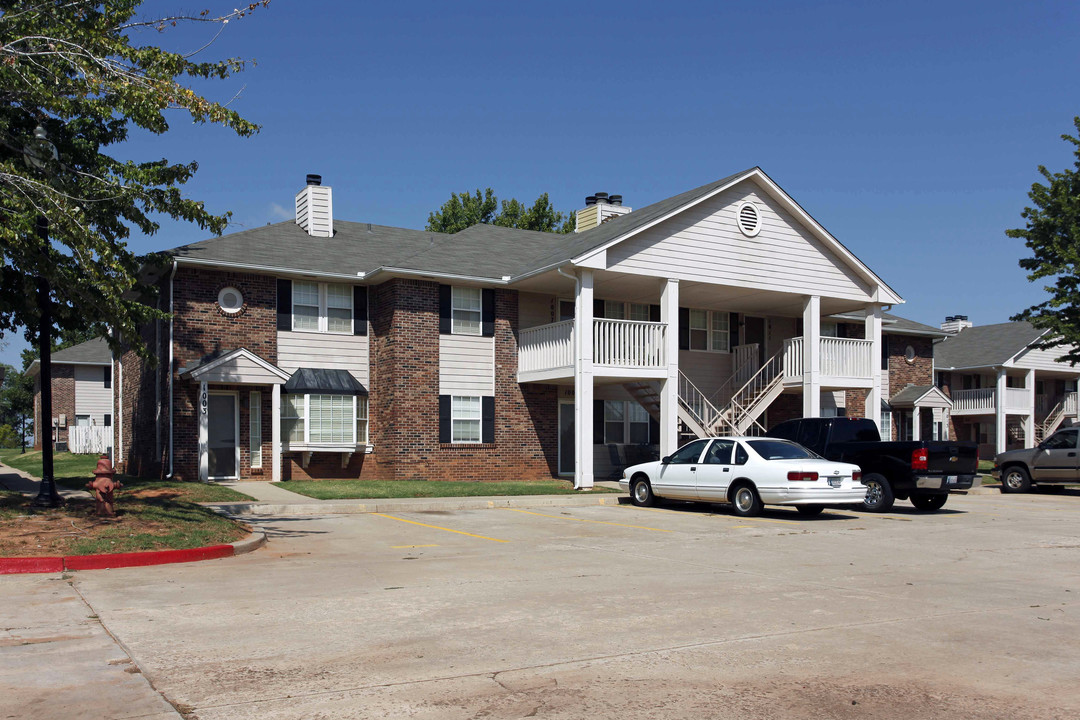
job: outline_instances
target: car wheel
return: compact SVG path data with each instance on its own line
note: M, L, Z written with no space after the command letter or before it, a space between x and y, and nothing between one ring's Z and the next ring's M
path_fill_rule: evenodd
M735 486L730 497L734 514L741 517L750 517L760 515L763 506L758 494L753 486L745 483Z
M941 509L945 504L948 498L948 494L935 494L931 495L914 495L910 498L913 505L917 510L932 512Z
M864 476L863 481L867 489L863 504L863 509L872 512L884 512L890 510L894 503L894 495L888 480L882 475L874 473Z
M821 514L824 509L824 505L797 505L796 508L799 514L805 517L815 517Z
M642 507L648 507L656 504L656 497L652 492L650 482L644 477L634 479L631 486L631 500L634 505Z
M1031 483L1029 474L1023 467L1014 465L1007 468L1002 472L1002 476L1001 493L1010 493L1029 492L1031 488Z

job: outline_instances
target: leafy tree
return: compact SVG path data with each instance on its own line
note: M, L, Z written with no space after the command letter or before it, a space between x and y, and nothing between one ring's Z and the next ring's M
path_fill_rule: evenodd
M479 223L544 232L569 233L575 229L576 212L566 214L555 210L547 193L543 193L531 206L526 206L516 199L504 200L500 203L490 187L482 192L478 189L473 193L452 193L451 198L437 211L430 213L426 230L445 233L455 233Z
M0 388L0 422L11 426L16 429L20 439L24 442L29 432L33 419L33 379L11 366L5 366L6 370L3 384ZM29 362L24 359L24 372L29 365Z
M1053 284L1044 287L1051 299L1033 306L1014 316L1012 320L1029 320L1035 327L1049 330L1046 340L1039 343L1040 347L1065 347L1062 361L1076 365L1080 360L1080 139L1064 133L1061 138L1075 146L1075 168L1052 174L1041 164L1038 169L1048 184L1034 183L1028 195L1035 207L1026 207L1021 215L1026 221L1026 228L1007 230L1008 237L1024 239L1033 256L1019 260L1020 266L1028 271L1028 279L1033 282L1045 278L1053 278ZM1074 124L1080 136L1080 116L1074 118Z
M135 327L162 314L139 300L149 289L139 287L138 272L148 259L135 256L124 243L133 229L150 236L159 229L155 215L187 221L220 235L231 215L214 215L205 210L202 202L184 196L179 189L197 172L197 162L170 164L165 158L142 162L119 160L113 150L136 127L158 134L168 132L167 110L179 110L196 123L220 123L245 138L259 129L223 104L206 99L184 83L226 78L246 67L238 58L197 63L188 56L136 41L145 33L196 23L219 28L269 2L253 2L218 18L204 12L148 18L139 13L140 0L0 0L0 319L0 335L25 327L28 341L35 337L38 320L34 278L45 277L52 287L54 325L61 335L89 329L94 336L105 336L107 327L115 327L136 350L145 351ZM45 244L36 231L39 216L47 219L51 243ZM40 126L57 155L35 133Z
M0 448L10 448L18 446L19 442L19 436L11 425L7 423L0 425Z

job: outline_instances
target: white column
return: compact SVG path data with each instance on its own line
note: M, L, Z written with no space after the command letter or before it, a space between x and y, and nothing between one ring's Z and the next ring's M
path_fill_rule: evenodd
M1006 372L1004 367L998 370L996 380L995 403L995 441L996 453L1000 453L1006 451L1007 439L1007 417L1005 409L1006 391Z
M882 385L881 354L882 337L881 333L882 307L877 305L867 307L865 321L865 338L871 341L871 386L866 398L865 417L874 421L880 430L881 418Z
M272 482L278 482L281 480L281 455L282 451L281 436L280 410L281 402L281 384L274 384L272 387L272 415L271 419L272 437L272 453L271 457L272 469Z
M593 270L581 268L575 307L575 339L576 349L575 372L575 489L592 488L594 483L593 402Z
M1025 376L1025 387L1027 390L1028 400L1027 404L1028 408L1028 412L1024 419L1025 447L1034 447L1035 443L1035 409L1036 405L1035 382L1035 369L1029 369Z
M921 408L915 406L912 410L912 440L917 441L921 440Z
M200 382L198 402L199 430L198 442L199 454L199 482L208 482L208 387L206 382Z
M679 279L667 279L663 284L661 290L661 322L666 323L665 334L665 360L667 367L667 377L662 381L660 417L660 457L672 454L678 448L678 398L679 376L679 311Z
M815 418L820 416L820 397L821 391L820 368L820 296L810 296L805 299L803 315L803 417Z

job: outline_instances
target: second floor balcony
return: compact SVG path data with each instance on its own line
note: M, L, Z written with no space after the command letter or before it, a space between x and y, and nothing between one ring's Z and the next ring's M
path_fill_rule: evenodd
M1027 388L1005 387L1004 411L1008 414L1028 414L1034 411L1039 418L1059 411L1067 417L1076 417L1078 409L1077 392L1067 392L1063 398L1058 398L1056 402L1046 396L1035 396L1035 404L1033 409L1031 391ZM985 415L997 413L997 391L993 387L981 389L957 390L952 392L952 415Z

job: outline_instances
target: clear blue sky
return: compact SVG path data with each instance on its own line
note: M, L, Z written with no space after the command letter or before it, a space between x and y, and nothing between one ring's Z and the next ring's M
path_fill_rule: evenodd
M492 186L499 196L529 201L548 191L557 209L574 210L595 190L623 194L626 204L639 207L758 164L822 224L908 301L893 312L936 326L946 314L968 314L977 325L998 322L1044 297L1016 265L1027 249L1003 232L1017 226L1039 163L1054 171L1073 166L1072 146L1060 140L1080 108L1080 2L741 3L404 3L276 2L229 27L204 55L255 57L257 66L225 82L199 87L218 100L244 90L232 106L263 127L258 137L243 140L218 127L194 126L178 113L168 136L136 136L120 152L135 159L198 160L201 170L186 192L217 212L231 210L237 231L286 218L306 173L319 173L334 190L335 217L418 229L451 192ZM207 237L194 226L167 223L155 237L134 237L130 244L138 252L170 248ZM148 33L145 40L188 51L203 43L200 33ZM23 341L9 337L0 361L16 364ZM219 12L234 5L207 0Z

